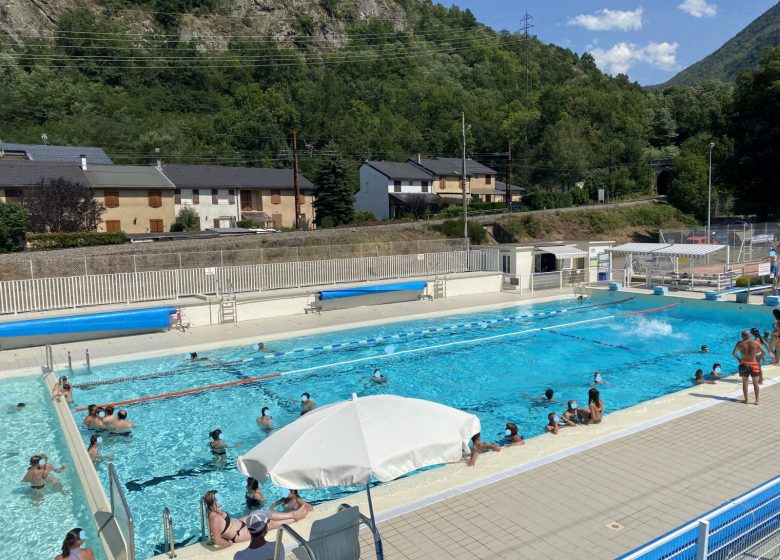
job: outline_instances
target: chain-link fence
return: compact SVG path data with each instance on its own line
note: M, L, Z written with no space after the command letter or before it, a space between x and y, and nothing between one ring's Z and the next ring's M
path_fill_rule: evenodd
M434 239L426 240L330 245L318 245L201 251L170 251L162 252L140 249L133 253L110 253L79 257L59 257L53 252L32 253L28 255L9 255L4 257L0 272L0 280L22 280L93 275L233 266L355 258L461 251L465 249L464 239Z

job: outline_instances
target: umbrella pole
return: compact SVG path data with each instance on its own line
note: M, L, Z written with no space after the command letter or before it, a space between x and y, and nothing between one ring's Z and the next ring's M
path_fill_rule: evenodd
M370 489L370 483L367 481L366 488L368 505L372 527L371 527L374 538L376 554L377 560L384 560L383 548L380 534L376 526L376 524L373 506Z

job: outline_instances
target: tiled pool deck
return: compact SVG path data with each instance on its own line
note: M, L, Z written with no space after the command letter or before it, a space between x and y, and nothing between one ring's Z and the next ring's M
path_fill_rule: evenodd
M380 525L387 559L391 560L430 558L476 559L614 558L686 522L780 473L780 422L773 420L780 405L780 386L766 387L759 406L746 405L718 396L718 404L501 481L390 520ZM364 558L373 558L373 548L366 532L362 535ZM623 528L616 530L607 526L616 522ZM742 387L734 382L734 390Z

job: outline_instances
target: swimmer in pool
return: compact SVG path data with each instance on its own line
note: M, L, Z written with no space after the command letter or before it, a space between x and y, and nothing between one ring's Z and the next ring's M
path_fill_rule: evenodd
M59 469L55 469L48 461L46 454L39 454L30 457L29 465L22 481L29 483L31 488L36 490L40 490L44 489L47 483L53 483L58 482L55 476L50 476L52 472L60 473L65 470L66 465L62 464Z
M112 433L119 435L129 435L131 429L135 426L133 422L127 420L127 410L120 410L117 415L117 419L110 427Z
M204 361L210 359L203 357L199 357L197 352L190 352L189 354L189 358L191 362L200 361Z
M304 516L313 510L313 507L301 497L300 497L296 489L282 489L283 495L280 499L275 502L270 506L270 510L273 511L281 505L284 512L301 512Z
M560 417L557 413L552 412L548 414L548 423L545 427L545 431L553 434L557 435L560 427L569 426L578 426L573 422L565 418Z
M83 425L89 429L94 430L100 430L104 429L103 416L104 418L106 413L96 405L91 403L88 407L88 412L83 421ZM103 417L99 416L102 411Z
M547 406L549 404L564 404L554 399L554 390L548 387L542 395L536 397L532 397L532 401L539 403L543 406Z
M218 428L209 433L212 440L208 443L211 453L218 459L222 459L226 458L227 450L229 448L235 448L240 446L240 441L234 445L228 445L222 438L223 431Z
M701 353L708 353L709 351L709 349L707 345L702 345L700 348Z
M310 393L304 392L301 396L301 410L300 415L302 416L307 413L315 409L317 404L311 399Z
M261 410L261 417L258 417L256 420L260 427L265 430L269 431L273 430L272 416L268 414L269 410L269 407L263 407Z
M114 407L109 405L105 407L103 416L100 416L100 412L98 415L102 421L103 425L106 429L112 429L113 425L116 421L116 417L114 414Z
M707 380L703 379L704 374L702 369L697 369L694 377L692 380L693 385L708 384L715 384L715 381Z
M9 412L17 412L21 411L25 409L27 405L23 402L20 402L15 405L8 405L8 408L7 406Z
M369 379L371 383L377 385L381 385L387 383L388 379L385 375L382 374L380 368L376 368L374 371L372 376L368 377L363 377L359 380Z
M260 352L269 353L273 353L276 351L274 350L266 347L264 343L263 342L259 342L257 346L258 346L258 351Z
M710 375L709 373L711 379L718 379L722 377L721 372L721 364L717 363L714 363L711 370Z
M577 402L573 400L569 400L567 403L567 409L560 415L564 420L568 420L576 424L586 422L588 415L588 410L578 408Z
M604 385L609 384L608 382L604 380L601 373L597 371L594 374L593 379L591 383L591 385Z
M465 446L463 450L464 456L463 460L466 461L467 466L471 467L475 465L478 457L481 453L485 453L489 451L499 452L501 451L501 447L495 444L481 441L481 434L478 433L471 437L471 444L470 449Z
M51 395L51 401L59 397L64 397L67 403L73 403L72 388L66 376L61 376L58 381L56 385L53 387Z
M508 422L505 427L505 443L504 445L508 447L512 446L516 446L525 444L525 442L521 435L518 434L519 430L517 424L510 422Z
M113 456L107 455L101 455L98 448L103 441L102 437L96 434L91 436L89 446L87 450L90 457L93 463L96 463L103 460L109 460L113 459Z

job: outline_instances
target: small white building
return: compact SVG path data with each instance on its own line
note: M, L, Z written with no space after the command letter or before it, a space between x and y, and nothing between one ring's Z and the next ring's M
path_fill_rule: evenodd
M360 188L356 195L354 205L355 209L370 212L378 219L382 220L392 218L399 217L410 203L419 202L432 206L438 205L438 198L433 192L434 175L408 162L395 162L365 161L360 168Z

